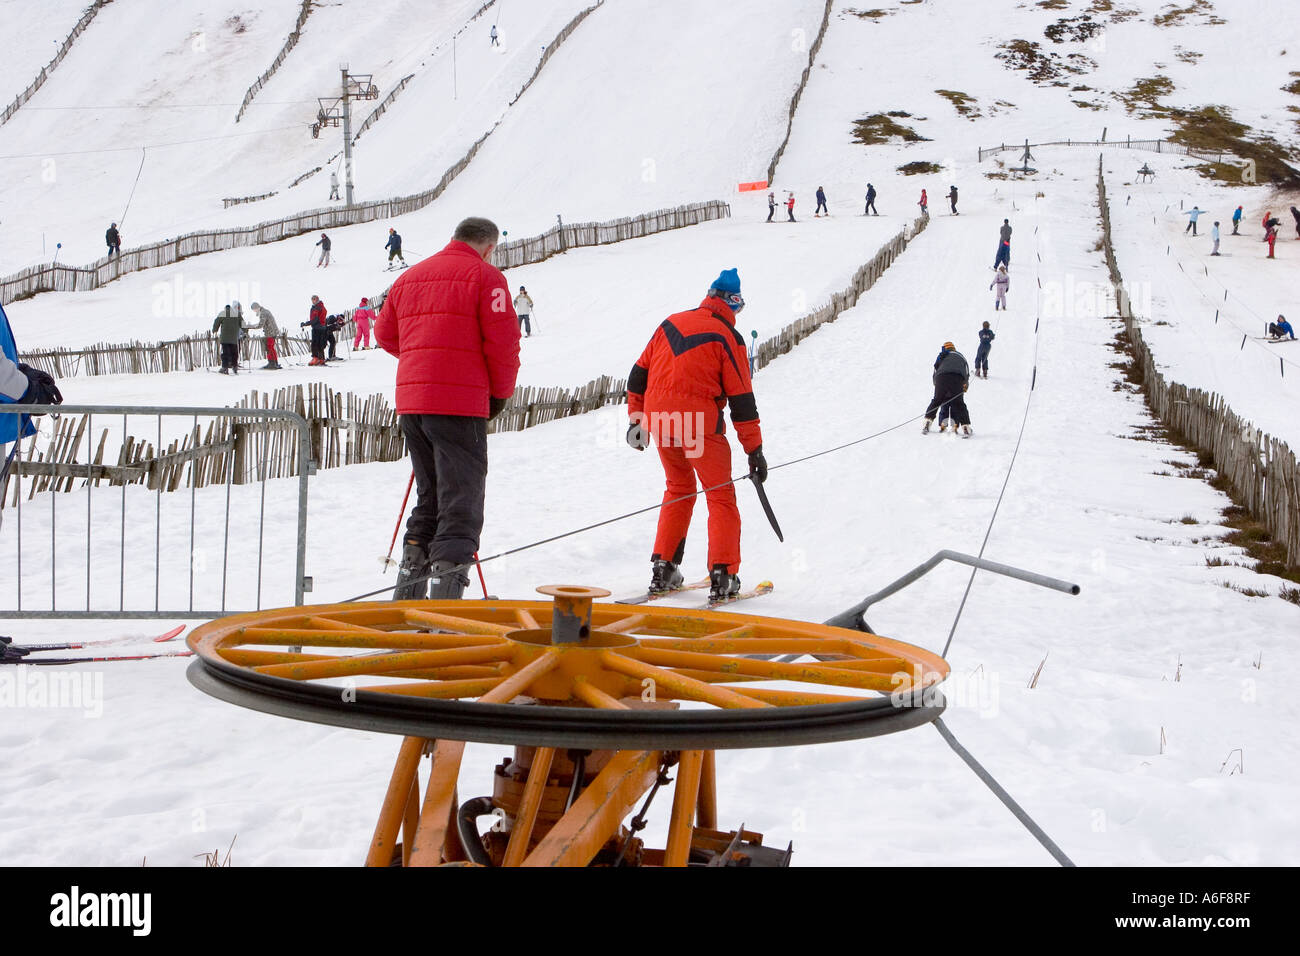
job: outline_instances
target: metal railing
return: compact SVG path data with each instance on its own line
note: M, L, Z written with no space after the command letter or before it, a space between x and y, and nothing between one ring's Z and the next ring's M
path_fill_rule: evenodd
M76 431L76 446L86 437L85 462L61 449L55 465L30 460L47 429L19 441L0 486L0 618L100 619L105 618L210 618L263 608L264 589L271 591L269 606L301 605L312 584L305 572L308 478L315 471L309 425L299 414L282 409L64 404L60 406L3 405L3 414L43 415L85 414L88 427ZM213 462L188 452L163 451L165 441L201 431L201 424L226 423L252 430L252 440ZM99 443L100 460L110 432L121 428L123 456L142 420L149 428L144 454L115 465L91 458L95 419L106 425ZM296 512L292 580L272 581L263 570L283 565L289 549L285 534L267 540L268 525L291 508ZM296 486L285 480L269 481L273 456L283 455L286 444L297 459ZM74 542L84 534L84 590L71 578L59 579L60 567L71 563L79 573L82 557ZM65 493L84 481L85 495ZM181 483L189 485L190 495L173 493ZM208 559L219 550L219 564ZM48 592L48 603L36 596ZM29 419L39 427L45 419Z
M1062 141L1004 144L978 150L979 161L1005 151L1024 151L1027 146L1030 150L1047 147L1103 147L1146 150L1155 152L1189 156L1209 161L1220 162L1235 160L1235 155L1228 151L1197 148L1167 139L1134 139L1127 135L1124 139L1078 140L1069 139Z

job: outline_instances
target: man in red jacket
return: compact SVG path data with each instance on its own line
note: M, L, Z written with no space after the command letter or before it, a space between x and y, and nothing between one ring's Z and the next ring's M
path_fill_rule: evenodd
M765 481L768 467L762 452L762 438L744 339L735 328L735 315L744 307L737 270L729 268L716 279L698 309L671 315L660 325L630 373L627 386L630 423L626 439L633 449L645 450L652 436L667 478L652 560L651 594L679 588L684 578L679 570L697 491L696 475L703 484L708 508L708 558L711 585L710 600L723 600L739 591L741 521L731 480L731 453L722 412L726 404L755 480Z
M514 391L519 364L519 328L504 275L488 262L499 238L498 228L490 220L474 217L461 222L444 250L410 268L392 285L375 326L376 343L398 358L395 407L413 465L418 499L408 522L394 600L425 598L427 577L430 599L461 599L482 529L487 462L487 422L499 414Z

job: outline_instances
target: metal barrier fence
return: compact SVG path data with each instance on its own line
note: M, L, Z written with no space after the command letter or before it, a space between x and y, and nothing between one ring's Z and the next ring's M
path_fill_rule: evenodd
M0 618L190 618L205 619L272 606L301 605L312 584L305 571L308 477L315 471L308 423L302 416L284 409L92 405L5 405L5 414L50 415L32 420L42 428L57 415L85 415L87 438L97 418L109 431L138 432L143 419L155 441L140 439L146 450L116 465L93 461L89 439L84 460L55 472L13 454L0 491ZM234 446L216 462L190 451L163 451L164 442L201 431L204 423L246 432L242 453ZM287 442L295 448L297 482L271 481L273 463ZM292 563L292 579L271 580L263 571ZM279 532L277 525L292 515L297 527L293 537ZM183 483L191 494L162 494ZM66 492L82 481L86 495ZM74 570L61 579L59 571L70 563Z

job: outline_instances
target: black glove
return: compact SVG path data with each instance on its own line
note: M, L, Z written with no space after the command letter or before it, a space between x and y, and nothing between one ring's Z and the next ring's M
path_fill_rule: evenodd
M488 420L491 421L498 417L506 407L508 399L490 397L489 404L489 413Z
M62 404L63 398L53 378L43 371L34 369L24 364L18 364L17 368L28 378L28 387L19 400L19 404L52 405Z
M762 450L761 445L748 455L748 462L751 474L759 484L764 483L768 474L768 466Z
M649 446L650 438L648 433L640 423L639 421L632 421L630 424L626 434L626 440L629 446L638 451L643 451Z

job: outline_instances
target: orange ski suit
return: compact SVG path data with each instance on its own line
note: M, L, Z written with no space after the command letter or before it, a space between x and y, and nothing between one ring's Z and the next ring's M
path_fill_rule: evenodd
M741 522L731 478L731 452L722 411L727 405L743 449L748 454L761 446L762 438L744 338L736 331L733 311L718 297L707 297L697 309L671 315L659 326L628 376L628 404L630 420L640 422L653 438L666 474L666 486L652 558L681 563L699 481L703 483L708 509L708 567L723 564L734 575L739 568Z

